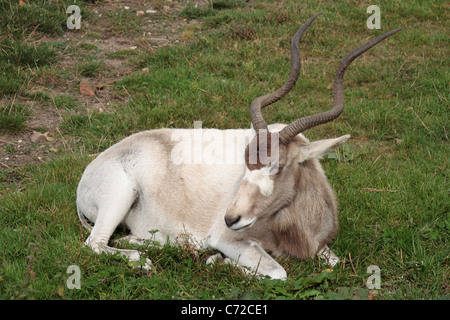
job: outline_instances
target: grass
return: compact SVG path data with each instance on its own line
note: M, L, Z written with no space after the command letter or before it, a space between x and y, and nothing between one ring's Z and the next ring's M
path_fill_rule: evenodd
M0 217L2 250L0 254L0 298L8 299L366 299L375 295L379 299L441 299L449 297L448 262L449 231L448 132L448 9L443 1L429 2L416 0L407 2L380 1L382 30L368 30L365 25L367 3L350 4L338 3L317 4L313 1L256 1L249 3L234 1L217 1L215 5L199 8L188 4L181 14L184 19L198 19L200 24L190 41L152 51L137 51L133 56L136 72L116 80L113 88L118 96L127 97L128 102L113 104L108 112L89 111L64 113L60 131L65 142L76 136L77 142L61 150L53 161L39 165L17 168L0 167ZM136 131L164 127L192 127L194 120L203 120L203 127L232 128L248 127L250 123L248 107L253 98L273 90L283 84L289 72L289 43L292 35L302 23L318 11L324 12L305 34L300 48L303 62L301 76L294 89L285 99L265 110L267 122L289 122L301 116L328 109L331 101L334 72L341 58L366 40L398 27L405 29L365 54L349 67L345 81L346 107L340 118L332 123L305 132L311 140L351 134L353 138L347 145L324 159L322 163L339 200L339 231L331 247L343 262L331 270L316 259L301 261L291 258L278 259L290 277L284 282L249 277L231 266L219 263L208 267L204 261L211 252L194 252L188 247L160 246L139 248L153 263L153 272L146 276L118 256L95 255L82 245L89 233L78 222L75 204L77 184L91 156ZM27 84L41 54L26 47L31 63L14 60L15 54L0 53L1 93L6 100L27 92ZM113 31L122 35L141 30L133 15L117 10L120 24ZM81 290L67 289L67 266L77 264L81 270ZM371 264L381 268L381 289L370 293L366 284ZM0 116L16 118L20 130L20 117L30 117L15 105L8 104L1 111ZM54 98L56 107L72 110L75 106L69 96ZM0 29L18 41L23 31L15 31L2 24ZM125 18L135 19L130 28L125 28ZM56 56L46 66L54 66L59 62ZM44 30L49 33L59 29L54 26ZM96 69L81 65L79 71ZM36 47L29 38L25 45Z
M62 6L60 6L53 1L47 3L47 1L37 1L36 5L29 5L21 6L16 2L5 0L0 0L0 6L1 10L0 17L0 27L14 37L26 38L30 32L41 32L56 35L61 35L63 32L63 25L65 15Z
M60 59L60 52L64 52L65 41L55 41L47 42L41 41L43 37L61 37L66 30L66 8L74 2L70 0L56 1L37 0L20 6L19 1L0 0L0 41L0 97L18 94L27 95L27 86L32 82L36 81L36 72L41 69L55 64ZM82 17L90 17L84 3L93 1L80 1L76 4L80 7Z
M14 104L7 106L0 106L0 132L7 132L12 133L22 131L25 127L25 121L30 117L31 113L27 108L19 104Z
M83 63L78 66L78 72L81 76L86 77L96 77L101 72L104 67L104 63L97 61L88 61L84 63Z
M107 18L112 26L109 29L109 31L117 35L124 35L137 34L142 32L141 25L142 25L142 21L139 16L136 16L136 13L128 10L122 9L118 9L107 13Z
M53 44L45 43L34 45L22 40L16 40L4 39L2 42L0 38L0 73L1 77L0 84L0 97L25 92L24 87L31 78L31 74L30 70L47 66L55 62L58 55L54 45Z

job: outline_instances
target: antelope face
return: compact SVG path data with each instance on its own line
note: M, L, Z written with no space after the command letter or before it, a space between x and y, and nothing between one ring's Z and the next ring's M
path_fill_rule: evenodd
M273 141L278 142L278 138L277 134L266 134L264 133L256 136L249 144L246 149L246 171L237 193L228 207L225 217L225 222L230 229L235 230L243 230L253 225L256 220L273 212L280 208L280 204L289 203L289 197L280 191L288 189L294 190L294 181L286 174L287 170L287 147L283 145L273 145Z
M292 202L297 192L297 184L299 179L308 180L306 184L311 184L311 188L315 182L310 173L306 172L307 169L300 166L306 161L315 160L320 158L346 142L351 137L347 135L338 138L316 141L310 143L303 135L299 135L292 140L287 147L281 143L277 157L272 156L277 153L271 153L272 157L271 161L266 165L261 164L262 160L253 165L248 163L248 152L246 152L247 165L245 174L237 193L226 210L225 221L226 225L231 229L237 231L242 231L252 226L258 219L262 219L277 213L278 211ZM252 141L247 148L247 150L251 148Z
M231 229L237 231L241 231L250 227L259 219L269 216L291 202L295 194L295 173L293 174L291 166L281 161L274 161L274 162L258 168L252 168L252 170L247 167L245 175L235 196L228 206L225 218L226 225Z

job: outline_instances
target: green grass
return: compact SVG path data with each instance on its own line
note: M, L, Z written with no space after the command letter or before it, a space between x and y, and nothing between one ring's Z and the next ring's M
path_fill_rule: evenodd
M188 5L182 14L191 19L199 19L201 25L192 41L148 52L138 51L132 58L138 71L116 81L115 88L117 94L130 102L113 104L108 112L65 113L60 129L65 141L75 137L77 142L59 152L56 159L46 164L17 169L2 168L0 175L0 217L2 250L0 254L0 298L7 299L333 299L367 298L367 267L374 265L381 267L381 288L376 294L379 299L440 299L449 297L449 192L448 41L448 9L443 1L431 2L417 0L406 2L380 1L382 30L368 30L365 25L367 4L317 3L313 1L257 1L236 5L197 9ZM89 234L78 221L75 204L77 184L91 156L134 132L161 127L192 127L194 120L203 120L203 127L231 128L250 127L248 106L255 97L273 90L283 84L289 72L289 41L300 25L318 11L324 12L306 32L300 47L303 62L301 76L291 94L264 112L267 122L286 122L330 108L332 98L332 85L335 69L344 55L369 39L400 26L404 29L355 61L348 69L345 80L346 107L340 119L304 133L312 140L332 137L348 133L353 136L348 144L323 160L323 166L338 197L340 230L330 248L343 260L332 272L317 259L301 261L291 258L279 258L289 277L286 282L250 277L229 265L218 263L209 267L203 262L211 252L194 252L189 248L168 246L139 248L153 261L153 271L149 276L130 266L120 257L94 254L82 245ZM0 67L10 76L0 80L3 93L19 91L28 74L26 68L17 69L14 61L9 60ZM67 266L77 264L81 270L81 290L71 290L66 287ZM64 108L72 108L70 98L60 98L54 103ZM124 16L115 32L126 34Z
M73 97L66 95L59 95L55 97L54 97L53 101L56 108L61 109L61 108L65 109L72 110L76 108L78 104L77 103Z
M26 41L5 39L0 42L0 97L21 93L25 93L24 88L33 76L31 70L51 65L58 59L58 55L57 48L60 44L48 43L33 44Z
M61 35L63 32L63 27L65 20L65 15L62 7L52 1L53 2L40 1L35 5L29 5L19 6L19 1L0 0L0 25L1 29L6 31L11 35L15 37L26 38L30 32L35 31L55 35Z
M21 131L25 128L25 121L30 117L31 113L27 108L19 104L11 104L13 105L0 106L0 132L6 132L13 133Z
M106 16L110 23L110 27L107 29L112 33L118 35L132 35L141 33L142 31L141 24L142 26L143 22L140 16L136 16L136 13L130 10L120 8L111 12L107 12Z
M66 8L74 2L70 0L58 1L51 1L41 0L29 2L22 6L18 5L20 1L0 0L0 98L18 94L27 95L27 86L31 83L36 81L35 72L41 68L54 65L60 58L60 52L64 52L66 41L56 41L46 42L40 40L44 37L55 37L62 36L67 29L66 24L67 17ZM85 1L78 1L77 4L80 8L82 17L87 18L89 15L85 5Z
M4 63L9 63L17 66L30 67L36 67L48 65L52 63L55 59L57 54L56 51L51 44L45 43L35 46L19 41L11 41L5 40L1 45L0 61Z
M94 77L98 76L105 67L105 64L101 61L93 61L91 60L86 62L79 65L78 68L78 72L81 76L86 77Z

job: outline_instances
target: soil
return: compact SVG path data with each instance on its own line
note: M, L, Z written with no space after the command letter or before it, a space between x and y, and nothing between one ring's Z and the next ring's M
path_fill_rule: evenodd
M95 109L101 112L108 112L108 108L114 103L126 103L127 97L118 95L111 87L117 80L136 71L136 67L123 58L111 58L108 54L123 50L145 50L152 51L164 46L172 45L189 40L183 39L183 32L190 25L198 23L181 17L179 13L187 5L187 1L166 0L162 1L130 0L105 0L100 2L87 5L91 15L84 21L82 17L80 30L67 30L62 37L44 37L35 41L50 41L68 43L67 47L61 54L57 63L48 70L41 70L31 83L27 83L27 92L42 92L51 97L52 101L42 101L20 96L0 100L0 105L22 104L31 110L32 114L25 124L27 128L15 134L0 133L0 170L17 168L51 160L62 149L72 151L71 145L77 142L76 137L63 136L59 127L66 113L75 112L90 112ZM104 69L97 76L83 77L76 71L83 59L78 49L80 44L91 44L95 49L96 60L104 63ZM142 22L139 33L123 31L117 33L110 15L119 10L126 10L133 14L139 16ZM65 95L77 100L77 111L56 107L53 99L60 95ZM79 89L82 80L88 81L94 94L89 95ZM66 70L69 77L58 76L53 70ZM45 136L32 142L32 135L41 132ZM194 2L203 5L206 0Z

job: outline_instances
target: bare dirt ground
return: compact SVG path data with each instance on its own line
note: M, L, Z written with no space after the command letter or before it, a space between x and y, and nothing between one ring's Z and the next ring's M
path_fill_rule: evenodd
M126 103L127 97L118 95L111 87L119 79L138 70L125 58L116 58L112 53L140 50L152 51L164 46L173 45L187 40L183 30L198 22L188 20L178 15L187 4L185 0L146 1L142 0L105 0L88 6L90 14L86 19L81 18L81 30L67 30L63 36L42 38L36 41L57 42L67 44L61 53L57 63L48 69L38 70L30 83L26 84L27 93L41 92L52 98L44 101L18 96L0 100L1 105L21 104L33 111L26 123L26 129L16 134L0 134L0 168L11 169L50 160L62 149L71 150L71 146L78 138L63 136L59 127L66 114L72 112L89 112L93 110L108 112L108 108L115 103ZM79 74L78 67L83 61L84 55L95 55L96 61L102 62L102 68L96 75L88 77ZM77 105L76 111L56 107L55 98L62 95L70 97ZM79 48L95 48L86 52ZM198 5L207 1L197 1ZM140 24L132 26L136 21ZM86 82L88 87L82 88Z

